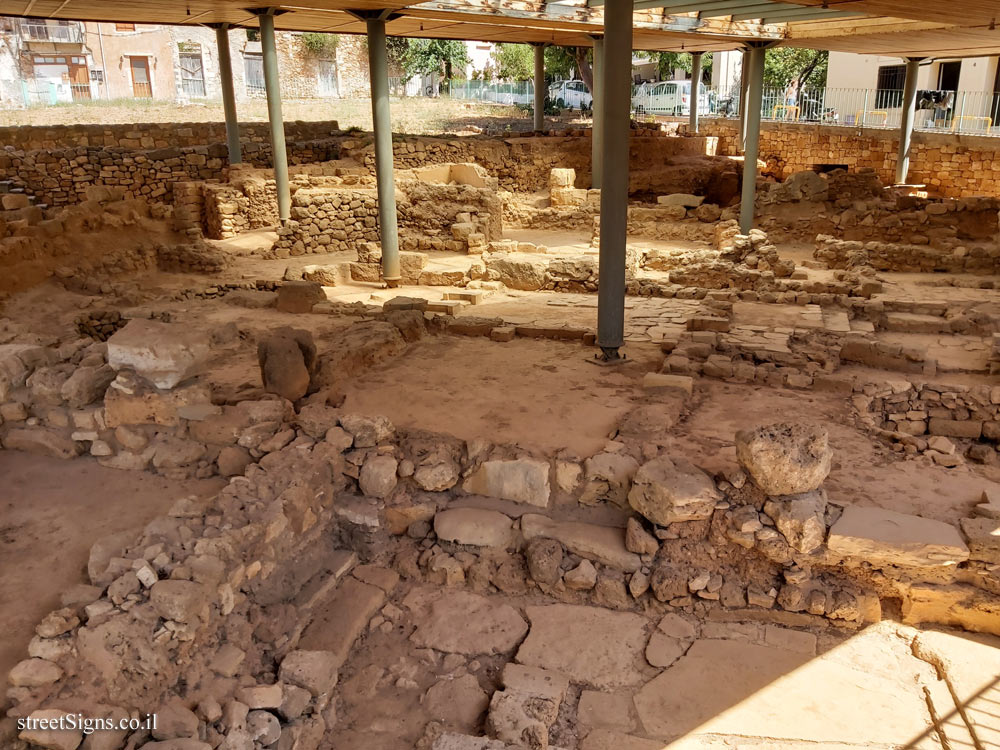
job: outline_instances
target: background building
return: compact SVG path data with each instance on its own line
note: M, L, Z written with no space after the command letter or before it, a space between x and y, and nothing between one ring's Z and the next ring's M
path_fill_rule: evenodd
M199 26L173 26L4 18L0 18L0 106L8 108L86 99L147 99L181 101L221 98L215 30ZM366 48L363 37L277 32L276 38L283 95L293 99L367 95L369 86ZM253 30L235 29L229 32L235 91L238 98L264 97L263 66L260 43Z

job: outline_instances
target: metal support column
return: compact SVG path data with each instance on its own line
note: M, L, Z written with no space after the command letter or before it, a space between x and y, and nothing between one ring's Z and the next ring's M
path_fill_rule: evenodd
M544 112L546 93L545 78L544 45L540 43L533 45L534 55L534 109L533 116L534 120L533 125L535 131L539 131L544 130Z
M592 180L591 187L596 190L601 188L604 125L603 118L603 85L604 63L604 37L594 37L593 60L593 97L592 110L593 114L592 125Z
M741 71L739 101L738 105L740 122L740 153L745 153L747 133L747 100L749 84L750 50L746 49L742 50L741 65Z
M388 66L386 40L386 12L366 19L368 43L378 202L379 223L382 257L382 276L390 288L398 286L401 278L399 253L398 229L394 177L394 161L390 112Z
M290 195L287 156L275 39L274 20L275 9L266 9L258 12L262 52L263 69L272 147L272 157L277 196L279 220L282 225L286 224L290 217Z
M232 71L231 54L229 40L229 24L220 24L215 27L218 53L221 88L224 110L229 161L230 165L242 162L241 146Z
M625 266L626 260L630 130L633 0L607 0L605 7L605 39L602 104L604 123L602 184L600 214L599 285L597 342L601 350L600 359L607 363L621 360L619 349L624 343Z
M907 58L902 107L898 157L896 171L896 184L903 184L907 182L910 159L910 151L916 110L917 80L919 69L920 58Z
M744 164L740 218L740 231L746 235L753 226L755 205L761 112L762 108L764 65L766 50L761 47L755 47L750 50L749 60L747 108L746 121L747 125L746 142L744 152Z
M689 128L690 134L697 134L699 127L699 116L700 94L702 71L702 52L692 52L691 97Z

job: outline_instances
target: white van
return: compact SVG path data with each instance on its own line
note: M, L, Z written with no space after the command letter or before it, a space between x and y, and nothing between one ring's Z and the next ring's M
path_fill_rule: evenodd
M570 80L568 81L558 81L550 85L548 92L550 101L557 107L561 109L571 109L588 110L592 109L593 98L585 83L581 80Z
M652 114L678 116L690 115L691 85L691 80L675 80L640 86L632 98L632 107L636 114ZM699 93L698 113L703 114L708 114L710 109L707 91L702 83Z

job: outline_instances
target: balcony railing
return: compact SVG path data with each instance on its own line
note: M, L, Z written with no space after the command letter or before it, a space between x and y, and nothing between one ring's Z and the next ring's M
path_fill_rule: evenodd
M22 33L25 39L29 41L60 43L84 43L84 38L83 24L76 22L49 22L37 20L24 20L21 25Z

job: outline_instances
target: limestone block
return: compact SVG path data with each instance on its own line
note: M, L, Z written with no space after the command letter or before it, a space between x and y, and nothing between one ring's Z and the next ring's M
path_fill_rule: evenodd
M874 507L849 506L831 529L827 544L830 551L845 557L869 562L875 566L937 567L954 565L969 559L969 550L954 525Z
M131 321L108 340L107 345L108 364L117 371L128 367L160 389L172 389L185 379L196 373L209 357L210 347L208 339L200 333L181 326L149 320L135 320Z

